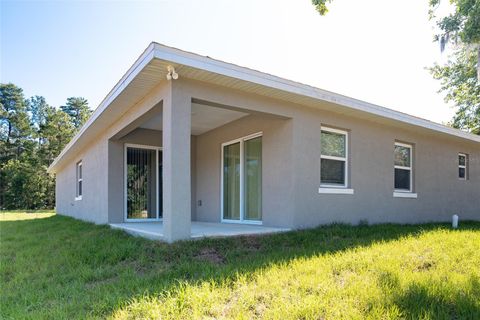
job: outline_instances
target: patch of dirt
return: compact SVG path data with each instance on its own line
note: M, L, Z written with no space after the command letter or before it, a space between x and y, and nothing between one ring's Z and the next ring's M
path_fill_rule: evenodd
M262 248L262 244L260 243L259 238L258 236L247 236L243 237L243 247L247 249L249 251L257 251L261 249Z
M225 262L225 258L215 249L213 248L204 248L200 250L200 252L195 255L195 258L201 261L206 261L210 262L214 264L222 264Z
M418 265L416 267L416 271L421 271L419 272L425 271L427 271L430 270L433 266L434 268L435 262L431 261L423 261Z

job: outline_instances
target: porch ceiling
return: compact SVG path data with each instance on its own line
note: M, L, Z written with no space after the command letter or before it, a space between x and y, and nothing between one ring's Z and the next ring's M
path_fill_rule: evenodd
M248 115L248 113L232 110L204 105L196 103L192 103L191 124L191 131L193 135L199 135ZM143 123L139 127L141 128L157 130L162 130L162 113L160 112Z

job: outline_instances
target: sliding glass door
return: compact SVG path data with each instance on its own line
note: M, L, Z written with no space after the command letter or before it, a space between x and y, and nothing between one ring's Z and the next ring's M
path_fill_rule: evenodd
M125 145L125 219L130 221L135 220L139 221L157 219L161 218L162 178L161 152L159 148L133 145Z
M262 217L262 138L260 133L256 135L245 137L222 145L222 220L232 222L240 222L261 223Z
M223 218L231 220L240 220L240 143L238 142L230 145L224 146L223 184Z
M245 220L261 221L262 190L262 136L254 138L244 141L244 168L243 172L244 178L245 202L244 216Z

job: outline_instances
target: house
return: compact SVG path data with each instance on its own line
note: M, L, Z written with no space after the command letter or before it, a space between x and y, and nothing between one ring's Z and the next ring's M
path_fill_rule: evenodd
M432 122L362 101L207 57L158 44L152 42L107 96L87 122L51 165L49 171L56 174L56 210L60 214L98 223L123 227L134 226L146 234L155 233L168 242L190 238L196 228L214 228L270 231L312 227L333 222L358 223L363 220L372 223L417 223L431 221L447 221L456 213L463 219L480 220L480 137Z

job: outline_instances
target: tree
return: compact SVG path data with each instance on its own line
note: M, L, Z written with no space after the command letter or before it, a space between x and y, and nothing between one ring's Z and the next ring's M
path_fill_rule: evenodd
M453 53L447 63L442 66L435 64L430 70L434 78L441 81L441 88L439 92L445 93L445 101L454 103L457 108L452 124L456 128L467 130L480 136L480 0L449 0L454 7L453 13L441 18L435 17L435 10L441 0L430 0L430 19L437 19L437 25L441 31L433 39L439 43L442 52L448 44L453 45Z
M55 198L55 177L47 173L47 168L70 140L77 130L75 123L79 126L84 122L90 113L85 98L73 98L67 101L66 111L50 106L42 96L34 96L29 99L25 99L22 89L12 84L0 84L0 208L11 209L30 209L53 208Z
M480 79L480 0L450 0L450 4L454 5L454 12L444 17L439 18L435 16L435 10L442 0L430 0L430 19L438 19L436 23L442 33L435 35L434 40L440 42L441 50L443 51L448 43L452 43L457 46L459 46L461 50L475 50L477 55L477 79Z
M28 111L30 112L31 125L37 129L43 124L45 123L47 115L46 116L47 109L51 108L47 103L45 98L37 95L38 96L34 96L27 100Z
M72 122L75 128L79 129L87 120L91 114L91 110L88 105L88 101L84 98L80 97L69 97L65 106L61 106L61 110L70 116Z
M312 4L313 4L320 15L324 16L328 11L327 2L329 3L333 0L312 0Z
M29 117L27 111L27 104L24 97L22 89L10 83L8 84L0 84L0 160L5 161L14 156L18 156L26 149L28 142L28 137L30 136L31 132Z
M45 122L39 127L39 135L42 137L43 141L39 151L44 165L50 165L58 154L62 151L64 147L73 137L77 129L74 126L68 114L61 110L49 106L45 111Z
M454 56L446 65L441 66L437 64L430 70L435 79L441 80L441 87L440 91L446 93L445 100L448 102L453 102L458 109L452 121L452 126L456 128L465 129L470 131L475 134L480 134L480 83L478 80L476 67L477 61L477 53L473 50L464 49L455 51Z

